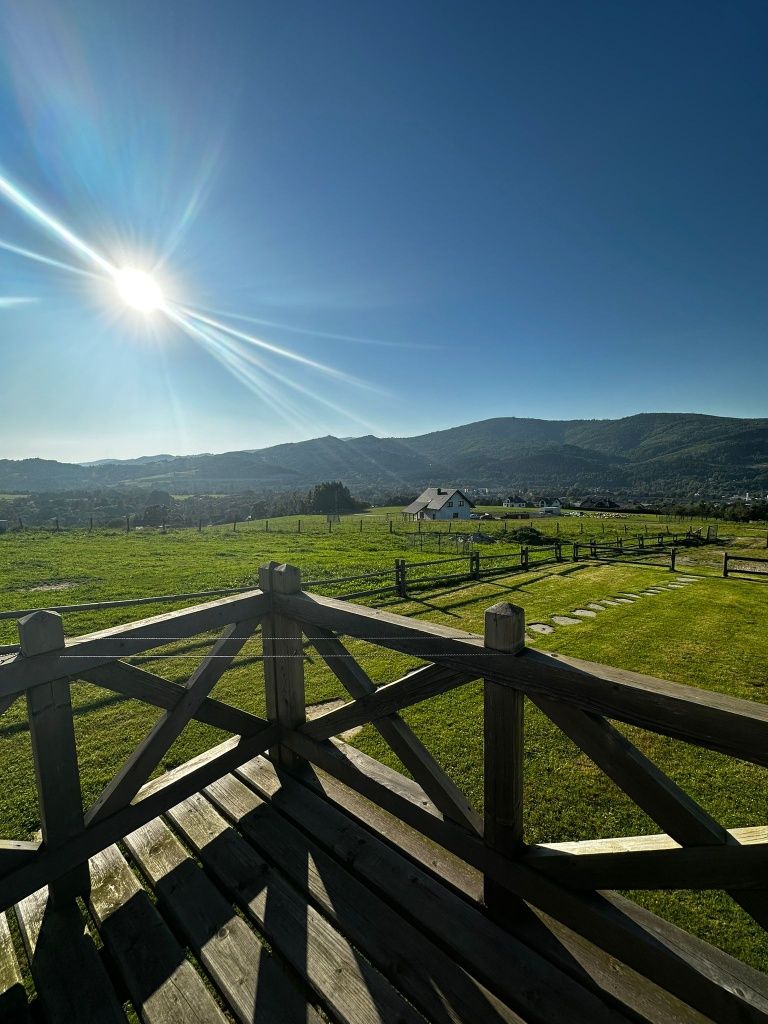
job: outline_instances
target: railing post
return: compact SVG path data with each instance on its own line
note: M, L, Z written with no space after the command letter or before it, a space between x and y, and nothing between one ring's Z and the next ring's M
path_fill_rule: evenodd
M677 551L674 547L670 549L670 571L674 572L676 569L676 559Z
M728 577L728 553L724 551L723 556L723 577Z
M573 550L572 554L574 563L579 560L579 542L573 542Z
M492 849L511 858L519 853L523 845L523 779L524 697L521 691L486 679L484 683L484 843ZM523 608L507 603L498 603L485 612L484 644L486 648L508 654L516 653L524 649L525 615ZM519 908L519 900L487 876L484 881L484 900L491 915L500 918Z
M46 847L54 848L84 830L84 817L72 713L69 678L63 677L35 686L27 691L27 707L41 822L42 838ZM21 656L27 657L65 650L62 617L57 613L41 610L19 619L17 623ZM52 882L49 891L52 900L58 903L70 901L90 891L89 865L84 862Z
M262 632L264 655L264 673L266 692L266 711L268 720L286 729L294 729L306 722L306 708L302 632L298 622L272 610L263 621ZM271 562L259 569L260 588L263 592L274 595L299 593L301 589L300 569L290 565ZM288 768L297 768L302 760L280 744L270 750L270 758Z
M403 599L407 598L406 575L406 563L405 559L399 558L395 560L395 586L399 597Z

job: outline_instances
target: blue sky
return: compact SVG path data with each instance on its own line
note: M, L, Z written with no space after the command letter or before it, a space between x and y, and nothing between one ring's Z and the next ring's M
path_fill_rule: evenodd
M611 417L658 409L766 416L768 265L768 6L749 2L451 2L254 2L27 0L0 6L0 220L0 242L94 274L87 277L0 247L0 458L37 456L70 460L240 449L327 434L412 434L492 416ZM160 311L142 314L122 304L109 274L17 201L20 193L114 267L152 271L187 327Z

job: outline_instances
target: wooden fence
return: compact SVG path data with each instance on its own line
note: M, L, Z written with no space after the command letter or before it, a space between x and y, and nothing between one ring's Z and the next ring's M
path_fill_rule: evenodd
M768 767L768 706L527 648L523 609L502 603L486 611L484 637L305 592L297 568L271 563L260 570L260 589L65 641L60 616L40 610L19 621L20 652L0 659L0 709L5 710L20 696L27 701L43 841L7 840L0 843L0 907L7 907L48 883L57 902L88 892L88 858L263 751L289 770L310 761L483 873L489 914L503 916L524 900L715 1021L766 1021L767 997L722 968L723 956L680 932L606 889L723 889L764 928L768 927L768 827L726 830L631 743L612 722L631 725L762 766ZM663 830L665 834L527 846L523 840L523 757L525 698L529 699ZM162 716L89 808L83 809L70 694L71 681L82 680L164 710ZM478 813L403 720L401 710L479 678L484 680L484 813ZM266 719L211 698L213 687L259 627L262 636ZM184 685L174 684L126 659L214 629L222 633ZM304 679L305 642L310 644L352 697L345 705L306 722ZM232 733L232 738L158 778L150 777L182 729L193 719ZM389 684L377 687L342 641L342 636L421 659L425 664ZM359 754L334 736L371 722L410 772L410 780Z
M768 576L768 558L749 556L734 555L724 551L723 558L723 569L722 574L724 578L734 573L741 575ZM767 568L753 568L752 565L765 565ZM738 565L733 563L746 563L746 565Z

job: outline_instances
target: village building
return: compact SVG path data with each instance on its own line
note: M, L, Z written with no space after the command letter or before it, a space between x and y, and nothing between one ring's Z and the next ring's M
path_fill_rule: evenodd
M414 520L435 520L440 521L457 519L462 520L470 518L471 511L475 506L465 493L457 489L433 487L426 489L415 501L400 511L404 517Z
M539 514L543 516L559 516L561 513L561 501L557 498L546 497L539 500Z

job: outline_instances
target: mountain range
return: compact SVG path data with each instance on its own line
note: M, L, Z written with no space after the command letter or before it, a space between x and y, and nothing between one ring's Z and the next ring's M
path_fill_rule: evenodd
M332 435L255 450L185 456L160 455L73 465L44 459L0 460L0 493L90 489L129 485L189 493L303 489L323 480L340 479L355 492L368 497L403 491L416 491L431 484L523 490L592 491L657 495L692 494L715 496L734 490L768 491L768 419L742 419L683 413L645 413L614 420L549 420L508 417L490 419L411 437L380 438L373 435L341 439Z

